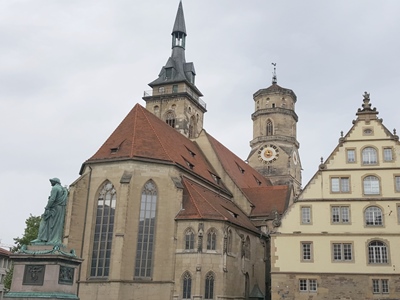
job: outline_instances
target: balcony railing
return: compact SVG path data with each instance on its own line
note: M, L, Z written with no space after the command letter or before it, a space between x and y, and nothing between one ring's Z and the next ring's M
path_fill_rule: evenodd
M174 94L185 93L189 95L204 108L206 109L206 104L202 99L202 98L197 95L193 90L188 87L160 87L152 90L148 90L144 91L144 97L160 96Z

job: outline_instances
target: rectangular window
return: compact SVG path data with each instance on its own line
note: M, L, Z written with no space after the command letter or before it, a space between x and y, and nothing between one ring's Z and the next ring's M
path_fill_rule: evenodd
M348 177L331 177L331 192L334 193L346 193L350 192L350 178Z
M393 159L393 155L392 148L384 148L383 153L384 157L384 161L389 162L387 161L392 161Z
M317 292L317 280L315 279L299 279L299 290L302 292Z
M312 262L313 258L312 247L312 243L310 242L301 242L301 261L306 262Z
M400 176L395 176L395 190L396 192L400 192Z
M372 279L372 285L373 293L376 294L388 294L389 292L389 280L387 279Z
M337 224L349 224L350 222L350 207L348 206L331 206L331 213L332 223Z
M353 256L352 252L353 252L351 243L333 243L332 245L333 261L337 262L344 261L351 261L353 260Z
M397 204L397 215L398 223L400 223L400 204Z
M347 155L347 162L350 163L355 163L356 161L356 153L354 149L347 149L346 153Z
M172 90L173 93L177 93L178 91L178 85L173 85Z
M301 207L301 223L304 224L311 224L311 206L305 206Z

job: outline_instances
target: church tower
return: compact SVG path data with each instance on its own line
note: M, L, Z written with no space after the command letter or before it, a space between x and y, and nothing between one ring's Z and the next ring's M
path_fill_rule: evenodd
M275 185L292 185L296 195L300 191L301 185L301 165L298 152L299 146L296 129L298 120L298 116L295 112L295 105L297 98L295 94L292 90L281 87L277 84L276 70L274 69L272 84L269 88L258 90L253 96L255 106L255 110L252 115L253 125L253 140L250 141L251 151L248 157L249 164L267 178Z
M187 36L182 3L180 1L172 33L172 53L167 62L162 68L157 79L150 83L151 91L145 91L143 99L146 101L146 108L154 114L188 138L196 138L199 134L203 127L203 120L206 109L206 105L201 98L202 94L195 85L195 78L196 74L193 62L186 62L185 56L186 36Z

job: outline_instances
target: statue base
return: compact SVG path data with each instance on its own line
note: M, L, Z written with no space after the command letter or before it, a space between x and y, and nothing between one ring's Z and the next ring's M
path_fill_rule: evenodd
M24 246L19 253L15 253L10 256L13 262L14 269L12 283L10 291L4 295L4 299L27 300L31 300L48 299L52 300L69 299L79 300L77 293L77 276L78 268L83 260L77 257L74 251L67 252L66 246L61 245L36 245Z

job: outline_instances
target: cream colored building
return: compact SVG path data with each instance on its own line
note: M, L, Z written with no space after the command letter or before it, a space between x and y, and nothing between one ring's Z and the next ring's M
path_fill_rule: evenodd
M210 299L228 300L251 299L269 299L270 284L268 228L276 226L280 216L287 207L293 194L292 189L285 185L277 187L271 185L270 181L216 140L203 128L206 105L199 90L195 84L195 71L193 63L187 63L185 57L186 29L182 6L180 2L172 34L172 53L156 79L149 84L152 90L144 93L146 108L137 104L91 158L84 162L80 171L80 177L71 185L66 218L64 243L76 250L77 256L84 258L78 277L78 295L81 300Z
M272 299L349 299L356 300L379 299L400 299L400 256L398 252L400 245L400 150L399 137L387 129L379 118L376 109L371 107L369 95L365 92L362 107L356 113L357 117L347 134L341 136L337 146L315 174L295 202L284 215L278 232L271 237L272 257Z

